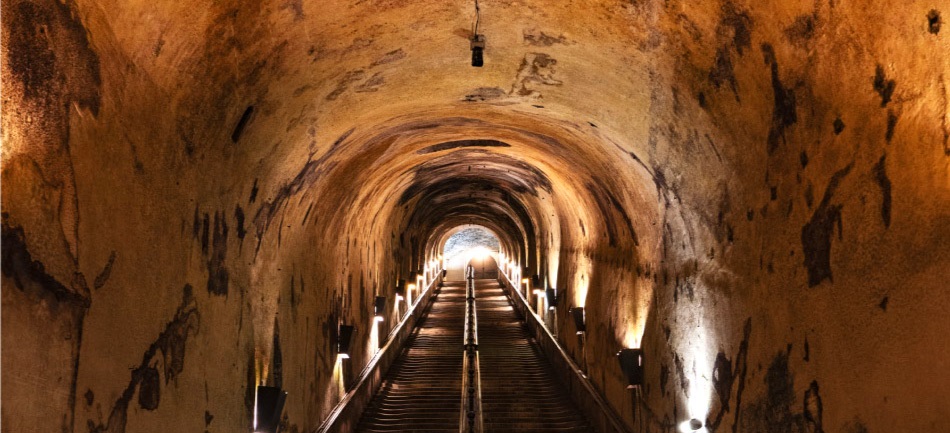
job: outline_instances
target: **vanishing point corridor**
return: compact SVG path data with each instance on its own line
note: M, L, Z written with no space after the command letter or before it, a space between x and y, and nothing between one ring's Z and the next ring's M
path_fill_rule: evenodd
M546 361L525 330L521 319L512 307L500 284L494 280L474 280L474 290L478 321L478 342L481 400L484 432L584 432L593 432L552 373ZM380 389L361 418L357 432L465 432L465 416L461 413L462 387L463 332L465 317L466 281L446 281L435 296L429 311L409 338L401 356L392 366Z

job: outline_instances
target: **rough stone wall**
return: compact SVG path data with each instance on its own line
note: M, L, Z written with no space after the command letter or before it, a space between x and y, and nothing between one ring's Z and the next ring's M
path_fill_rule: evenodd
M340 374L350 381L372 356L372 302L380 294L394 307L396 280L409 279L433 255L440 236L460 224L478 223L498 232L507 253L565 296L557 311L560 339L634 431L670 431L693 416L706 419L710 430L867 432L935 429L950 413L946 276L950 254L950 89L950 42L940 14L950 8L938 3L839 2L482 2L482 31L489 38L484 69L467 65L471 5L430 2L144 2L13 0L2 2L3 51L2 429L14 431L242 431L251 425L254 384L280 385L291 393L285 413L288 432L313 430L340 398ZM626 390L613 353L634 344L646 349L647 382L638 395ZM350 361L336 363L336 328L341 322L358 326ZM589 323L583 347L574 334L568 308L584 305Z

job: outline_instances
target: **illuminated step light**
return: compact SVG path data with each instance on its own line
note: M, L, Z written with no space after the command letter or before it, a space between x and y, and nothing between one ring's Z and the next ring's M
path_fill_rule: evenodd
M643 354L642 349L632 348L625 348L618 352L618 356L621 369L627 378L628 384L627 389L632 388L643 384Z
M349 325L340 325L339 328L338 353L341 359L346 359L350 358L352 337L355 330L355 326Z
M585 309L584 307L575 307L570 309L570 312L573 318L576 330L577 335L581 335L586 332Z
M257 386L255 402L254 422L253 431L260 433L277 433L279 429L279 424L280 418L287 394L288 393L277 387L263 386Z

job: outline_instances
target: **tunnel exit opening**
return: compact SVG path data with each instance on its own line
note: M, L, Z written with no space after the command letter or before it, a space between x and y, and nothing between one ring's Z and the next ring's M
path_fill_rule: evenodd
M443 250L444 266L447 272L447 280L463 279L464 268L468 265L474 266L476 270L476 278L497 278L498 258L500 243L498 238L492 230L479 225L463 225L454 230L458 230L447 239Z

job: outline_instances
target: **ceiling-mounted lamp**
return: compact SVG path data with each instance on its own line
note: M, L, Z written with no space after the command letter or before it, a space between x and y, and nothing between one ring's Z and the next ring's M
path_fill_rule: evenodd
M581 335L586 332L585 309L584 307L575 307L570 309L571 314L575 325L577 335Z
M356 327L352 325L340 325L338 332L338 356L342 359L346 359L350 358L352 337Z
M277 387L265 386L257 386L255 403L254 422L253 431L263 433L277 433L280 427L279 422L287 394L287 392Z
M642 349L634 348L626 348L621 350L617 354L621 369L627 378L628 384L627 388L633 388L643 384L643 353Z
M478 3L478 0L475 0L475 7L476 17L470 42L472 54L472 58L471 65L474 67L482 67L484 63L483 58L483 54L485 47L485 36L478 33L478 28L480 21L480 11Z

